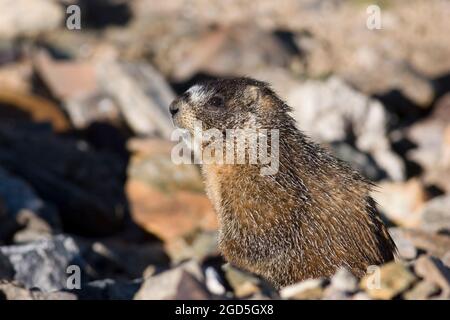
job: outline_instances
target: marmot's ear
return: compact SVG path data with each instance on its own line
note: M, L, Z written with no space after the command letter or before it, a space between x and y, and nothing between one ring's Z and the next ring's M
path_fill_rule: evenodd
M251 85L249 85L244 89L243 96L244 102L246 105L250 105L254 103L258 103L261 97L262 92L261 91L259 87Z

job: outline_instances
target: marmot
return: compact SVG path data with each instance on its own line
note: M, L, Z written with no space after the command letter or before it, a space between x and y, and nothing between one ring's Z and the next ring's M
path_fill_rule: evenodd
M360 278L365 274L368 266L382 264L393 259L396 251L395 245L377 212L374 200L368 195L373 185L346 164L312 141L296 127L295 121L290 115L291 108L277 96L267 83L243 77L212 80L193 86L171 104L169 108L176 126L192 131L195 119L202 121L203 130L213 128L220 130L243 128L276 129L279 133L279 171L272 175L261 175L260 164L223 164L219 163L203 164L202 169L207 192L219 217L219 247L226 260L239 267L261 276L278 288L309 278L331 277L339 267L344 267Z

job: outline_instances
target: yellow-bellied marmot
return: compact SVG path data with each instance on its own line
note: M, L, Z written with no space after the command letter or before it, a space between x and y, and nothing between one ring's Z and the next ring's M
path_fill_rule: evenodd
M358 277L363 276L368 266L381 264L394 258L395 246L376 210L374 202L370 196L371 183L367 181L358 173L310 140L297 128L294 120L289 114L290 109L265 83L248 78L226 78L195 85L172 103L170 109L175 124L192 132L195 119L201 121L203 130L215 128L221 132L239 128L276 129L279 133L279 171L272 175L261 175L261 163L228 164L224 163L203 164L202 169L208 194L218 214L220 223L219 246L226 259L232 264L260 275L279 288L307 278L329 277L340 267L345 267Z

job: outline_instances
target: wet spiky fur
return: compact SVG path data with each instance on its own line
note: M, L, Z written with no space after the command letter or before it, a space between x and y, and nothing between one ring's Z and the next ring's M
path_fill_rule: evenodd
M237 128L248 126L249 113L253 115L258 128L278 129L280 133L279 152L279 172L271 176L260 175L259 166L250 164L236 165L217 164L203 165L202 170L205 180L207 192L218 214L220 225L219 246L225 258L232 264L260 275L279 288L308 278L329 277L340 267L345 267L358 277L363 276L368 266L381 264L393 259L395 246L376 210L373 199L369 196L371 184L347 165L310 140L297 128L294 120L289 114L290 108L264 83L248 78L231 78L209 82L192 90L174 102L181 110L174 118L175 124L190 129L193 117L202 120L207 127L226 128ZM224 99L224 104L218 108L209 104L210 99L217 95Z

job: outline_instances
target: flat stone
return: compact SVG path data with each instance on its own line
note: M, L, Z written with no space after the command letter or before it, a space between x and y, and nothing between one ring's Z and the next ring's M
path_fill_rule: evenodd
M180 265L177 267L145 279L142 285L133 298L136 300L149 300L172 299L176 299L177 296L184 299L199 298L204 297L206 292L200 284L204 282L204 277L199 265L194 260ZM186 286L182 283L187 280ZM186 275L187 272L190 275Z
M426 230L431 232L446 231L450 231L450 195L443 195L435 198L426 203L425 207L423 208L422 219L421 227Z
M330 286L334 288L334 289L338 291L347 292L351 293L357 291L358 287L358 281L354 275L351 272L344 268L340 268L332 277Z
M417 255L417 250L411 240L407 238L405 238L403 234L399 228L391 228L390 227L389 232L397 247L399 256L404 259L409 260L414 259Z
M286 299L296 299L300 300L309 299L321 299L323 296L323 279L308 279L292 285L285 287L280 290L280 297Z
M406 182L384 182L379 184L379 188L372 192L372 195L376 201L381 211L391 220L400 226L409 227L417 227L420 223L422 215L421 211L427 199L427 195L423 186L417 179L412 179Z
M415 272L420 276L426 280L435 284L438 285L441 290L441 297L445 299L450 299L450 269L445 266L438 258L422 255L415 262Z
M402 263L391 262L379 267L380 268L369 274L361 279L360 286L372 299L391 299L397 296L410 287L416 280L416 278Z
M417 283L412 289L408 291L403 294L404 299L409 300L424 300L439 292L439 288L435 283L425 280Z
M76 265L83 269L84 262L80 255L79 249L73 239L62 235L58 235L51 239L47 240L41 240L21 245L4 246L0 248L0 252L9 259L15 271L14 279L28 288L38 288L44 292L54 291L66 288L68 276L67 267L71 265Z
M234 267L229 264L225 264L222 268L224 270L226 279L232 288L233 288L234 294L237 298L241 298L248 297L256 293L261 291L259 287L261 280L255 276L245 271L238 269Z

